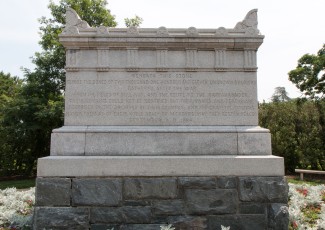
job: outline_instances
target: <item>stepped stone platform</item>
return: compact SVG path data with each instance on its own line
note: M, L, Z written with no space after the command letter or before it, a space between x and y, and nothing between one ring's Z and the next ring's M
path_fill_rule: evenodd
M230 226L230 230L283 230L288 229L288 186L284 174L284 163L283 158L272 155L270 131L258 126L256 53L264 38L257 29L257 10L252 10L234 28L198 29L193 27L182 29L161 27L156 29L129 27L125 28L90 27L87 22L81 20L73 9L67 9L65 30L60 34L60 41L66 49L66 80L64 126L53 131L51 139L51 156L38 159L34 229L82 229L147 230L159 229L161 225L171 224L177 229L221 229L221 225Z

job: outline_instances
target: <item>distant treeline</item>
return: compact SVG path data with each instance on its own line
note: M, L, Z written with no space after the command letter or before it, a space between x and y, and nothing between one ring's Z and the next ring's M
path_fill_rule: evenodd
M295 99L290 101L263 103L259 105L259 126L270 129L272 140L272 149L273 155L284 157L286 172L294 172L294 168L321 170L325 170L325 100L319 100Z

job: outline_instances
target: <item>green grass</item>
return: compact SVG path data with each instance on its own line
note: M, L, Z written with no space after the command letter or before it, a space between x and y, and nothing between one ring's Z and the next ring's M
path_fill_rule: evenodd
M305 178L303 181L299 179L299 177L295 178L287 178L287 179L289 183L298 184L306 184L314 186L317 185L325 184L325 180L317 179Z
M319 219L319 215L321 214L321 206L319 205L309 205L302 210L302 211L306 218L307 218L307 222L312 226L316 224L318 219Z
M0 189L3 189L10 188L14 187L18 189L27 189L31 187L35 187L35 179L25 179L21 180L10 180L0 181Z

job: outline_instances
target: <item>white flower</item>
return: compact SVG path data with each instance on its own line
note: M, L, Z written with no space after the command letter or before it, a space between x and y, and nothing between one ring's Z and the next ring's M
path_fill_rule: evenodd
M221 230L230 230L230 226L226 227L222 225L221 226Z
M164 226L160 226L160 230L176 230L174 229L176 228L172 227L171 223L170 225Z
M27 226L31 226L32 218L32 205L34 204L35 196L35 189L33 188L27 191L17 191L16 188L9 188L4 190L0 190L0 226L6 225L10 225L22 228L22 227Z

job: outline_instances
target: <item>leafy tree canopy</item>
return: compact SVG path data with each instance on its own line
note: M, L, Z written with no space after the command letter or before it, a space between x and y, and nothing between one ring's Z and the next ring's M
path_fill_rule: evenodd
M115 27L117 24L115 20L115 16L111 15L110 10L106 9L107 4L107 0L60 0L59 4L55 4L52 0L48 7L50 10L53 18L42 17L39 21L41 24L40 31L41 29L41 39L40 44L44 50L52 50L58 47L62 47L59 41L58 36L62 31L65 24L65 14L67 7L74 9L82 19L86 21L89 25L93 27L97 27L101 25L111 27Z
M63 93L65 86L65 51L63 46L59 42L58 36L63 29L65 22L65 11L67 7L71 7L79 14L82 19L87 21L92 26L100 26L98 25L112 26L116 25L115 19L106 8L107 2L104 0L62 0L57 4L50 0L49 8L53 17L49 18L44 17L39 20L41 25L40 30L41 37L40 44L44 51L36 53L32 60L36 66L34 70L24 69L26 83L23 84L17 95L1 109L0 124L0 174L24 174L29 175L35 167L37 158L49 155L50 151L50 137L53 129L62 126L63 122ZM0 73L0 81L8 82L13 81L7 76ZM11 90L5 89L3 90L8 92Z
M307 97L314 99L320 99L324 98L325 94L325 43L322 48L318 51L317 55L311 54L306 54L301 57L298 61L298 65L297 65L296 69L292 70L288 73L289 75L289 80L294 83L299 90Z
M126 27L138 27L142 24L143 20L142 18L136 15L134 16L136 17L130 18L126 18L124 19Z
M287 91L286 91L285 87L276 87L271 99L273 103L274 102L282 102L291 100L291 99L288 95Z
M272 151L273 155L284 157L286 171L293 173L296 167L297 168L321 170L325 170L325 131L325 101L319 100L314 101L303 99L293 99L293 100L277 103L272 102L260 104L259 109L259 125L266 128L270 129L272 140Z
M5 72L0 71L0 106L3 106L3 104L14 97L18 92L23 82L24 81L15 76L11 76L8 72L8 74L3 73Z

